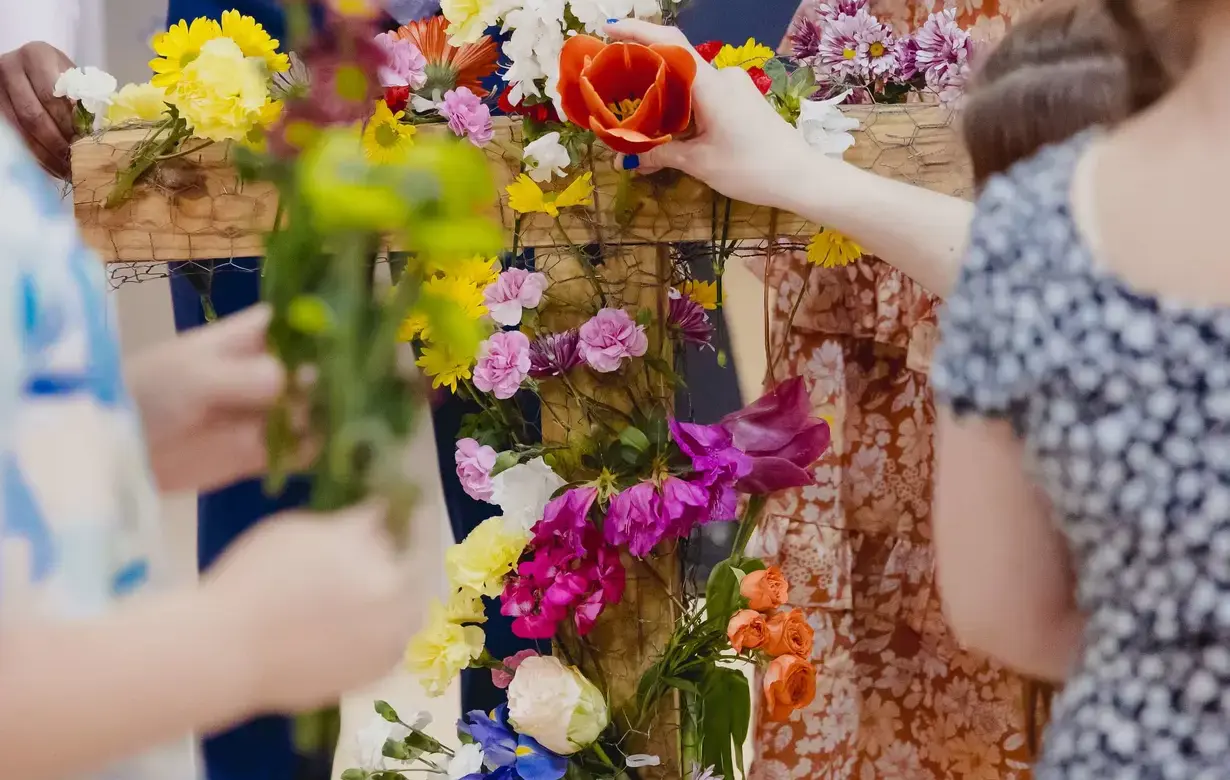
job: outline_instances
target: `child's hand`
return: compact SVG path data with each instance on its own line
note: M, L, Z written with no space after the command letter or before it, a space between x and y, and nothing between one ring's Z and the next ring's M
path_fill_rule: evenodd
M290 513L261 524L243 537L206 575L205 593L228 627L237 634L234 648L245 655L240 667L249 671L254 711L302 711L329 701L341 693L381 677L393 669L418 625L425 598L413 588L416 566L396 552L383 525L384 507L369 504L329 515ZM414 523L440 523L439 518L419 517Z
M143 422L152 467L160 488L166 491L207 490L262 473L266 466L265 424L268 413L285 388L284 368L266 349L266 335L270 314L262 304L142 352L129 364L128 377L131 391Z

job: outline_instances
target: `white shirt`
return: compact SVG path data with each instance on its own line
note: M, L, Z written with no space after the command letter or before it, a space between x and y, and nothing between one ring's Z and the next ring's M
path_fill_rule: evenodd
M33 41L44 41L61 50L77 64L104 67L104 29L103 0L0 0L0 53L7 52Z

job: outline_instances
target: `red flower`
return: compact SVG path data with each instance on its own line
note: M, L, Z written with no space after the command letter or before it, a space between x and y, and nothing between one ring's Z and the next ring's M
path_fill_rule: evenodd
M752 67L747 70L748 75L752 78L753 82L762 94L766 95L770 92L773 83L772 79L760 67Z
M385 92L384 99L389 108L394 113L406 110L411 94L410 86L398 86L396 87L386 87Z
M549 101L528 106L524 99L519 105L513 105L508 97L512 87L506 87L498 96L498 108L504 115L519 115L538 123L555 122L560 121L552 103Z
M698 45L694 48L705 62L712 63L724 45L723 42L714 40L705 42Z
M697 65L690 52L681 47L669 45L644 45L625 42L607 43L588 35L576 35L565 42L560 58L560 103L567 119L578 126L592 130L610 149L627 154L640 154L671 140L673 136L686 129L691 120L691 91Z

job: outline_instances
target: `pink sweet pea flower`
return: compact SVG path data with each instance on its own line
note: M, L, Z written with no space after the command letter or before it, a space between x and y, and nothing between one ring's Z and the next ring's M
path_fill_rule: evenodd
M478 390L495 394L496 398L504 400L514 396L529 373L530 367L529 340L526 335L518 331L495 333L481 345L480 356L474 370L473 381Z
M507 689L513 678L515 671L525 659L538 656L538 652L528 648L506 658L502 662L504 669L492 669L491 672L493 685L499 689Z
M489 501L493 495L490 473L495 465L498 455L493 448L480 444L473 438L465 438L457 441L455 454L456 472L467 495L478 501Z
M643 327L635 323L625 310L605 307L580 327L578 348L582 358L594 370L600 373L610 373L619 369L624 359L643 356L648 350L648 341Z
M545 275L541 273L532 273L523 269L513 268L501 273L497 281L487 286L484 292L484 301L493 320L502 326L511 327L520 325L524 309L536 309L540 304L548 283Z
M642 482L618 494L611 502L604 526L607 541L612 545L625 546L632 555L641 558L649 554L662 540L687 537L697 524L707 522L709 515L710 494L703 486L668 476L660 488L652 482Z

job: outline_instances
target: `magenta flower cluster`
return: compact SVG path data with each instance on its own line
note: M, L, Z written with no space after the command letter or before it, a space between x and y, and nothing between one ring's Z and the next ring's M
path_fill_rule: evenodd
M814 16L801 19L789 33L794 58L811 66L822 81L835 82L834 87L862 86L875 87L887 83L908 84L921 77L927 89L935 93L943 103L957 102L968 80L973 43L968 32L958 26L954 8L933 14L914 35L894 35L892 28L870 13L867 0L838 0L820 4ZM867 99L864 91L851 96L851 103Z

